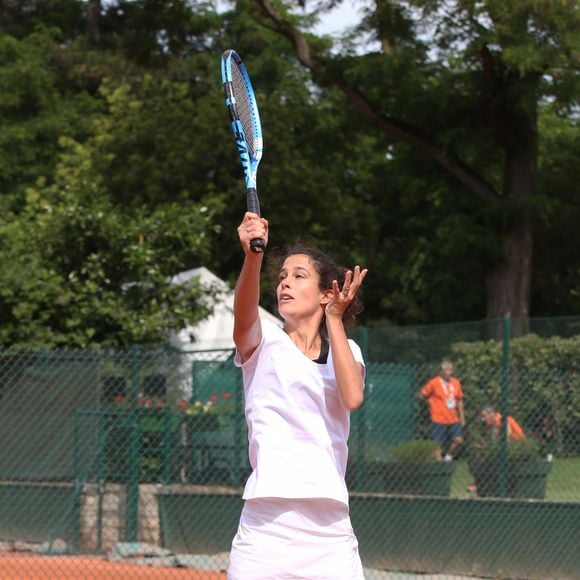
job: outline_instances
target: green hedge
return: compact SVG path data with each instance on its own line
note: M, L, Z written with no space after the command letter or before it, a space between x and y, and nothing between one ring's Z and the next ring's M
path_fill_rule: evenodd
M509 399L509 413L520 422L528 435L534 436L540 440L546 453L555 453L559 455L577 455L580 451L580 336L569 338L552 337L545 339L533 334L510 340ZM478 425L478 412L482 405L491 404L499 408L501 399L502 369L502 342L493 340L483 342L455 343L452 348L453 358L456 365L456 373L463 385L466 398L466 413L470 426Z
M553 337L545 338L532 334L510 340L510 356L511 366L517 368L519 367L540 372L561 371L580 372L580 335L569 338ZM495 340L468 342L457 342L452 345L453 357L457 365L486 367L491 366L496 367L501 366L502 356L502 342Z

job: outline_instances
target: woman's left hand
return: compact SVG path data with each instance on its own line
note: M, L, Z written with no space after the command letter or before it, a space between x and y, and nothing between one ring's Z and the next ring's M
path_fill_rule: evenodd
M326 306L326 316L341 319L344 313L358 292L367 273L368 269L361 270L360 266L356 265L353 271L348 270L346 274L342 290L339 287L338 283L335 279L332 284L332 295L331 299Z

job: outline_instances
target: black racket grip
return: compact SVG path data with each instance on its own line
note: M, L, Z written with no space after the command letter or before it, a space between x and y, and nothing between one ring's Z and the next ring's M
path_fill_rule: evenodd
M247 191L247 211L261 215L259 201L256 189L254 188L249 188ZM265 249L266 245L264 240L260 238L256 238L251 240L250 245L251 250L255 253L263 253Z

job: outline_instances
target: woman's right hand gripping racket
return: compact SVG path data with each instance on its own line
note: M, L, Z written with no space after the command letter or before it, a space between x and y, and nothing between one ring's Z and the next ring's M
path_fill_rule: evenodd
M221 71L226 103L230 114L235 139L244 173L247 195L247 210L260 215L260 208L256 185L257 169L262 156L263 144L261 125L256 99L251 82L245 67L239 55L233 50L228 50L223 53L221 60ZM256 238L251 241L250 248L256 253L262 253L265 249L265 240Z

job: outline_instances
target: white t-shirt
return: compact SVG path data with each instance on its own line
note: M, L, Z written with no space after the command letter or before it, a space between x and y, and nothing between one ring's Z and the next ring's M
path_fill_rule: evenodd
M242 367L245 397L245 413L248 426L249 458L253 470L246 484L243 499L252 499L268 497L291 498L329 498L348 505L348 494L345 481L345 474L348 455L347 443L350 426L350 412L341 405L337 389L330 350L326 364L314 363L303 354L284 331L270 321L261 320L263 340L250 358L241 365L240 353L236 353L235 364ZM348 341L356 362L364 363L361 350L353 340Z

